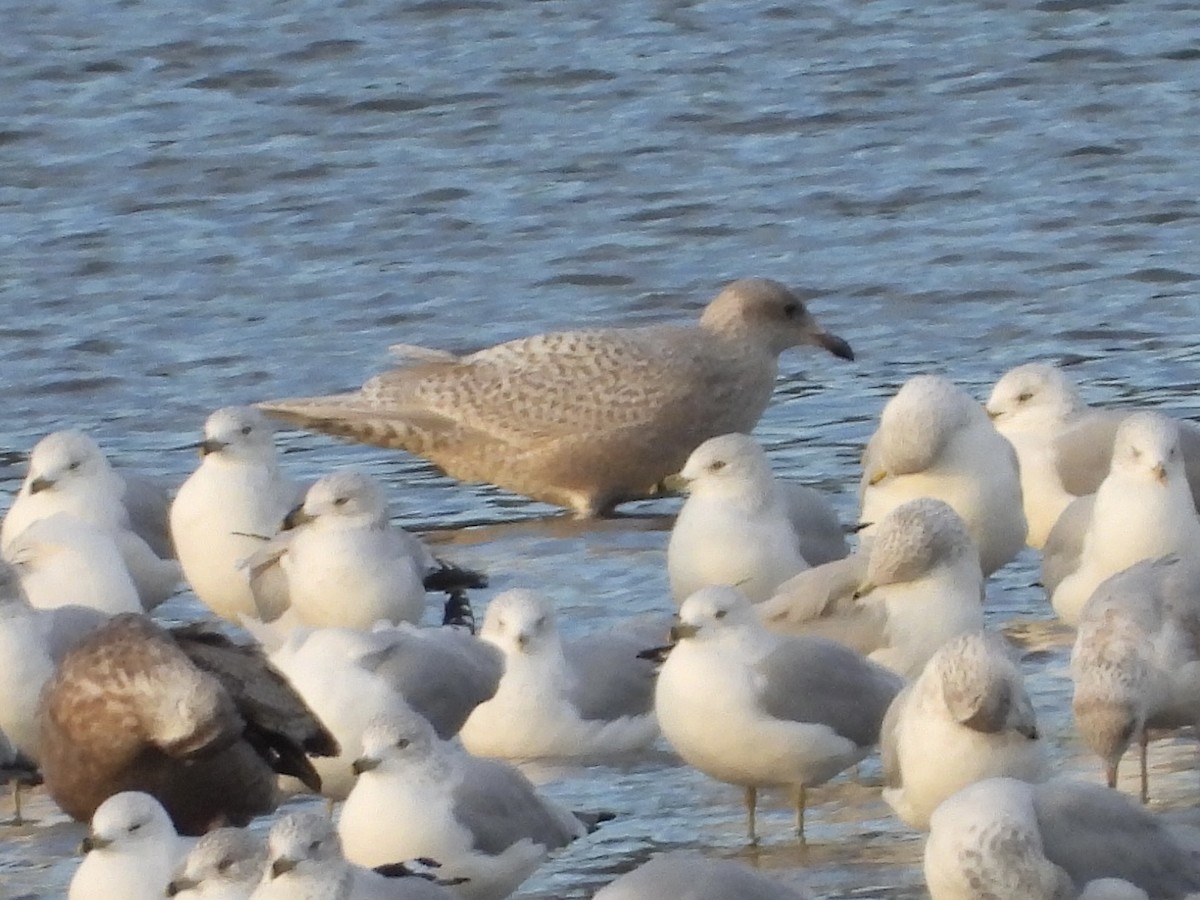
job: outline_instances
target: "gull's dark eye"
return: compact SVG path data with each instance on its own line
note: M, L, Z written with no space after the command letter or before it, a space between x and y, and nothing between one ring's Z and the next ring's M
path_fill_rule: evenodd
M719 620L724 618L727 614L727 610L722 609L715 611L714 618Z
M138 831L144 823L139 822L131 825L129 829L130 833Z
M334 502L336 506L344 506L348 502L350 498L346 496L343 496L336 498Z
M716 460L708 465L708 470L711 472L716 472L721 470L726 466L726 462L722 460Z
M247 435L251 433L253 427L249 425L244 425L240 430L241 435Z
M1024 391L1018 395L1017 400L1018 403L1024 403L1033 398L1033 393L1029 391Z
M321 841L317 840L309 844L308 850L309 854L315 854L319 850L321 846Z
M217 866L217 872L226 872L233 866L233 860L227 856L219 862Z
M397 748L402 750L407 748L411 743L410 739L406 738L400 738L395 745Z
M785 317L790 318L794 318L801 312L803 308L800 303L792 301L784 305L783 310Z
M72 461L67 468L70 470L77 470L80 466L81 463L78 461Z

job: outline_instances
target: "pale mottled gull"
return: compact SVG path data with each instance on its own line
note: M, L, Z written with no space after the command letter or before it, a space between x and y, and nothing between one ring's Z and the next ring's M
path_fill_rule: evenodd
M364 756L356 763L360 776L343 807L338 829L347 858L361 865L373 866L426 857L440 862L439 875L448 879L467 878L454 889L469 900L498 900L511 894L551 853L586 833L586 827L578 817L539 795L531 783L515 768L499 760L476 758L437 737L427 721L413 713L376 720L363 736Z
M660 672L656 690L656 709L663 734L684 760L712 778L744 787L750 840L756 840L755 809L758 787L788 787L795 792L798 832L802 838L807 787L822 784L864 757L877 742L885 711L903 683L897 676L836 642L804 636L790 637L773 634L760 624L749 601L735 587L715 586L702 589L684 602L674 634L676 642Z
M1118 763L1131 743L1140 746L1141 801L1148 800L1147 746L1153 729L1157 737L1181 728L1200 726L1200 577L1199 560L1189 565L1174 557L1141 562L1102 582L1083 609L1071 661L1071 671L1074 684L1073 709L1076 725L1086 745L1103 761L1108 785L1116 788Z
M990 777L1007 776L1029 781L1041 780L1047 775L1045 746L1038 733L1035 713L1019 669L1001 637L977 631L950 639L935 653L917 679L896 696L885 718L880 741L884 772L883 797L901 819L918 830L927 830L932 812L942 801L967 785Z
M65 512L58 512L33 522L5 546L2 556L17 569L26 595L35 607L46 609L69 605L87 606L109 615L143 611L138 592L112 532Z
M752 437L734 432L709 439L693 451L677 478L686 484L688 496L672 528L667 553L667 564L673 599L678 604L700 588L713 583L738 586L753 603L769 598L780 584L811 565L802 553L803 539L792 520L789 499L794 495L773 477L767 455ZM841 535L836 516L832 516L834 529Z
M1177 425L1170 419L1158 413L1137 413L1124 419L1115 438L1111 470L1097 491L1083 534L1079 555L1073 566L1062 560L1061 567L1072 570L1053 587L1050 599L1057 615L1068 624L1076 624L1088 599L1103 580L1139 561L1169 554L1179 555L1189 566L1200 559L1200 520L1193 503L1184 470ZM1068 538L1058 527L1052 532L1057 543ZM1078 541L1078 532L1068 537ZM1073 517L1077 529L1082 522Z
M200 465L179 488L170 509L170 525L182 572L200 601L219 616L237 622L241 616L258 616L248 574L239 564L260 549L266 539L275 536L288 512L302 499L303 489L282 474L274 444L275 428L260 411L247 407L226 407L213 412L205 421Z
M1076 897L1090 882L1102 879L1121 879L1157 898L1174 900L1200 890L1200 865L1166 826L1125 796L1099 785L1060 780L1035 784L1008 778L992 778L970 785L944 802L933 815L924 855L924 871L933 900L977 900L982 896L1002 900L1056 900Z
M638 657L639 651L667 634L667 623L661 623L653 636L618 627L567 642L560 637L554 603L529 590L510 590L495 597L487 606L480 638L500 649L504 657L504 672L494 697L476 707L459 734L466 749L475 755L519 759L555 757L591 758L643 749L654 743L659 733L654 713L654 665Z
M79 431L59 431L46 436L33 448L26 477L0 528L0 547L6 547L33 522L59 512L65 512L111 532L118 545L145 608L150 609L162 602L177 586L182 571L175 559L161 558L145 537L134 531L129 509L124 502L128 489L128 481L114 470L99 447L91 438Z
M800 575L783 585L776 596L755 608L761 620L775 631L824 636L847 644L905 677L915 678L935 651L953 636L983 628L983 578L976 549L960 517L948 504L934 498L918 498L894 508L878 524L871 539L849 560L827 564ZM822 569L831 576L822 579Z
M296 900L317 885L330 882L345 883L345 900L452 900L456 895L451 891L417 874L408 874L405 866L390 866L391 877L349 862L343 856L339 838L328 816L310 812L294 812L281 817L271 828L268 838L268 857L260 885L252 896L256 900Z
M303 504L288 514L288 529L254 553L246 562L260 617L268 622L288 611L293 621L316 627L345 627L367 629L381 621L391 623L420 621L426 607L426 582L448 590L483 585L483 576L440 563L418 537L390 524L384 488L373 478L354 469L340 469L321 478L308 489ZM283 573L283 582L266 576L275 566Z
M122 614L111 619L70 649L42 693L39 738L40 763L49 795L72 817L85 821L107 797L124 790L143 790L163 803L179 831L193 835L224 824L243 824L253 816L272 811L277 803L276 770L296 775L318 789L317 779L304 753L336 753L333 741L279 674L270 668L257 648L239 646L216 634L189 627L168 632L140 614Z
M805 900L807 895L796 889L783 884L742 864L729 860L708 859L695 852L677 851L659 855L635 869L619 877L594 895L594 900Z
M860 485L860 521L867 526L861 533L866 538L887 513L900 504L919 497L935 497L949 504L962 518L979 550L981 568L987 576L1012 559L1024 547L1026 532L1017 457L1010 444L995 429L982 407L947 379L934 375L920 375L908 380L882 410L879 426L864 451L862 479Z
M456 479L488 482L589 516L603 514L622 501L652 495L665 477L679 470L690 452L707 438L734 431L750 432L767 406L775 384L780 353L798 344L815 344L842 358L853 358L848 343L822 329L797 296L780 283L764 279L746 279L729 284L706 308L698 324L579 330L539 335L506 343L462 357L424 352L412 363L373 378L359 391L334 396L273 401L259 405L268 413L305 427L422 455Z
M155 798L145 793L131 791L113 795L97 808L81 848L86 855L68 887L67 900L158 900L164 896L173 872L188 850L188 846L176 833L166 812Z
M190 850L182 864L177 869L167 887L166 895L187 900L248 900L260 881L267 861L267 847L262 838L244 828L225 827L209 832L200 838Z
M998 431L1012 443L1020 461L1024 504L1029 526L1028 545L1041 548L1059 515L1074 498L1094 493L1110 468L1114 438L1120 423L1135 410L1091 408L1084 403L1076 386L1065 372L1051 364L1034 362L1009 370L996 384L985 406ZM1180 422L1181 438L1189 482L1193 485L1193 497L1200 500L1200 432L1192 424Z

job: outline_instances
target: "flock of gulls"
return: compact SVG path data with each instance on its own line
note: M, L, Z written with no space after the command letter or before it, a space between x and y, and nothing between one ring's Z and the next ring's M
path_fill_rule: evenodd
M864 452L854 546L821 492L777 479L751 431L770 400L782 351L806 343L852 360L849 344L824 330L789 289L753 278L727 285L693 325L581 330L528 337L462 357L411 346L395 348L399 364L353 393L219 409L205 421L199 468L174 492L112 467L96 443L78 430L49 434L31 450L27 475L0 529L0 759L16 789L37 782L70 817L90 824L69 900L439 898L495 900L511 895L540 864L623 811L568 809L544 796L514 764L530 760L591 761L644 752L663 739L684 764L743 791L748 841L759 840L755 814L759 790L788 790L802 841L810 789L881 753L884 800L909 827L927 833L923 869L933 899L1181 898L1200 891L1200 855L1148 809L1148 740L1200 722L1200 430L1154 411L1089 409L1063 371L1037 362L1004 373L983 405L940 375L914 376L890 399ZM491 597L478 628L469 598L486 577L435 557L419 539L391 523L384 488L359 470L336 470L305 487L289 479L276 457L273 420L420 454L457 479L485 481L592 516L669 489L687 492L668 542L667 569L675 610L569 641L560 634L554 602L531 589ZM984 626L985 581L1027 545L1041 550L1047 602L1076 635L1071 661L1074 725L1108 785L1059 778L1010 640ZM678 852L659 855L598 891L596 900L794 900L803 894L737 862ZM153 610L185 582L219 622L161 625ZM1117 791L1117 768L1131 749L1141 772L1140 798ZM432 593L445 595L442 627L417 627ZM326 808L277 809L295 793L322 794ZM271 815L270 829L245 830L252 818Z

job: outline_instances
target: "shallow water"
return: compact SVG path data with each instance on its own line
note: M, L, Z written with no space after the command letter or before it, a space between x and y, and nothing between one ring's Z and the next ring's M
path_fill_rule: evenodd
M786 354L778 394L757 430L779 472L828 490L847 522L854 516L858 453L885 399L914 372L942 371L981 398L1004 369L1036 357L1067 363L1092 402L1163 406L1191 415L1196 409L1197 94L1200 90L1200 11L1188 3L1043 0L1020 9L993 2L627 2L449 0L207 3L205 16L157 1L0 3L0 364L6 412L0 432L0 503L6 506L22 475L21 455L45 432L74 425L92 432L119 463L182 480L204 415L218 405L350 388L386 365L386 345L401 341L461 350L563 325L687 320L727 279L771 276L803 289L818 316L858 351L853 365L808 350ZM398 520L442 539L456 559L492 573L493 588L549 586L572 632L603 628L616 616L669 607L663 561L672 500L634 506L644 516L582 527L544 507L487 487L455 485L408 456L294 432L280 438L290 472L304 478L351 463L387 481ZM657 755L630 767L554 772L546 788L576 806L612 808L620 818L540 871L520 897L581 897L657 847L692 846L745 858L739 793ZM756 862L825 897L920 896L919 842L879 801L874 761L856 782L844 778L814 792L809 848L796 848L782 802L770 801ZM992 579L988 615L1023 636L1034 699L1065 770L1096 777L1069 726L1068 634L1052 625L1029 552ZM34 827L0 833L0 894L60 897L73 870L78 826L64 826L41 797ZM1154 750L1156 806L1192 807L1199 789L1188 744ZM168 610L181 619L198 613L185 593Z

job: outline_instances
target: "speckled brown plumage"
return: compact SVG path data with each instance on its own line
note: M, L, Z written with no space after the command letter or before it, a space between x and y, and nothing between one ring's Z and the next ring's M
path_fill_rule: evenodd
M175 636L139 614L116 616L69 652L42 695L40 720L41 764L48 792L70 816L85 822L108 796L126 790L146 791L161 801L181 833L198 834L225 823L243 825L253 816L273 811L277 802L276 771L285 771L320 784L304 754L336 753L336 743L279 674L270 668L258 649L238 646L222 637L187 628Z
M543 334L506 343L462 357L420 351L411 363L374 377L355 393L260 403L265 412L304 427L425 456L456 479L487 482L588 515L602 514L621 501L651 495L664 477L678 470L696 445L717 434L752 430L770 400L781 351L802 343L816 344L841 357L853 358L846 342L824 331L790 290L765 278L733 282L707 306L698 325L595 329Z

